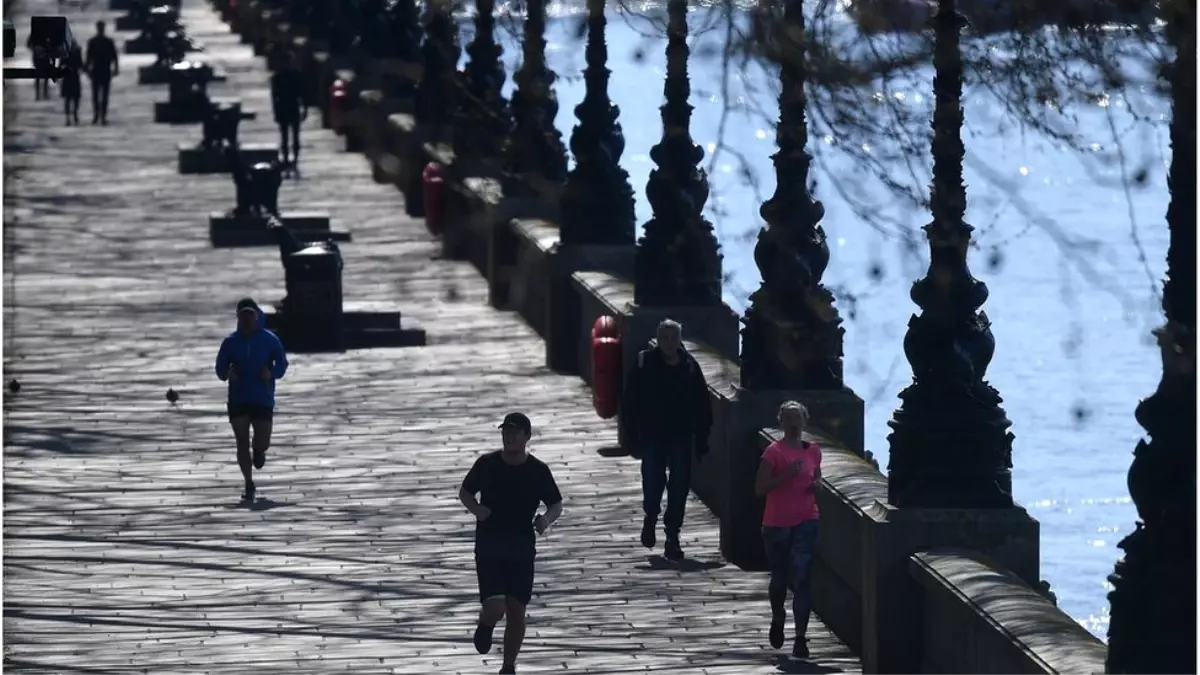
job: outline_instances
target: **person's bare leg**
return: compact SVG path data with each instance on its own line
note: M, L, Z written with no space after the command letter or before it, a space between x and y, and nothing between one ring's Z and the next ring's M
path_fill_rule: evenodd
M503 664L506 668L514 666L522 646L526 631L526 606L514 598L505 598L505 607L507 619L504 634L504 641Z
M253 468L250 448L251 442L250 434L251 424L249 416L231 418L230 422L234 432L237 449L237 461L245 482L247 493L253 492L252 472Z
M473 641L478 652L484 654L490 651L491 645L492 632L499 621L504 618L506 609L505 600L503 596L486 598L482 603L477 627Z
M268 418L255 418L251 423L253 430L252 446L253 452L253 466L257 469L262 469L265 464L266 458L266 451L270 446L273 423L272 419Z

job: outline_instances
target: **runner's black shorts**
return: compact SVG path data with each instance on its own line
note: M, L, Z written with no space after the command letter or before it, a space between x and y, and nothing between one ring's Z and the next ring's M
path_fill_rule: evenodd
M516 545L506 550L494 545L483 547L476 546L475 559L480 601L484 602L490 599L510 598L519 602L523 605L528 605L532 597L534 578L534 566L535 552Z
M273 407L255 404L239 403L231 403L227 403L227 411L230 420L249 417L251 421L271 421L273 418Z

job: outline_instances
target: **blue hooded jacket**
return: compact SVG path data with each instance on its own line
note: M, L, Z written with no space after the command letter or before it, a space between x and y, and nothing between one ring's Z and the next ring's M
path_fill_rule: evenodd
M283 378L289 366L282 343L273 332L265 328L265 316L260 307L256 308L258 323L257 328L247 337L236 330L224 339L217 355L215 368L218 378L225 379L231 364L237 369L238 377L228 381L228 403L266 406L273 408L275 403L275 380ZM269 367L272 377L271 381L264 381L260 374L263 367Z

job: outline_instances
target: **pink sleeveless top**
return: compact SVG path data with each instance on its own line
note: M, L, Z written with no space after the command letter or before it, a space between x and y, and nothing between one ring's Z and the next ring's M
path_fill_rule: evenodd
M775 490L767 494L762 525L774 527L792 527L806 521L819 519L819 513L815 495L815 475L820 466L821 458L821 449L816 443L802 443L803 447L794 447L781 440L773 443L763 452L762 459L771 466L773 476L782 475L794 461L801 461L801 469L796 475Z

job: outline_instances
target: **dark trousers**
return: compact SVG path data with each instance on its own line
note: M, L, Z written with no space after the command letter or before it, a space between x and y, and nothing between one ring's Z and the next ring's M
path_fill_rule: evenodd
M286 162L290 159L294 162L298 163L300 147L300 123L297 117L294 121L290 119L285 121L281 121L277 123L280 131L281 149L282 158Z
M93 114L93 120L106 120L109 101L109 94L111 82L111 78L93 77L91 83Z
M643 507L646 517L657 518L660 512L663 492L667 491L667 509L663 519L665 532L669 538L677 538L681 529L690 490L691 456L692 442L690 438L659 441L646 441L641 444L641 468L644 503Z
M763 526L762 531L770 572L769 596L773 612L777 615L783 614L787 591L791 590L793 594L792 606L797 641L804 641L811 610L810 572L815 555L818 532L818 520L809 520L792 527L777 527Z

